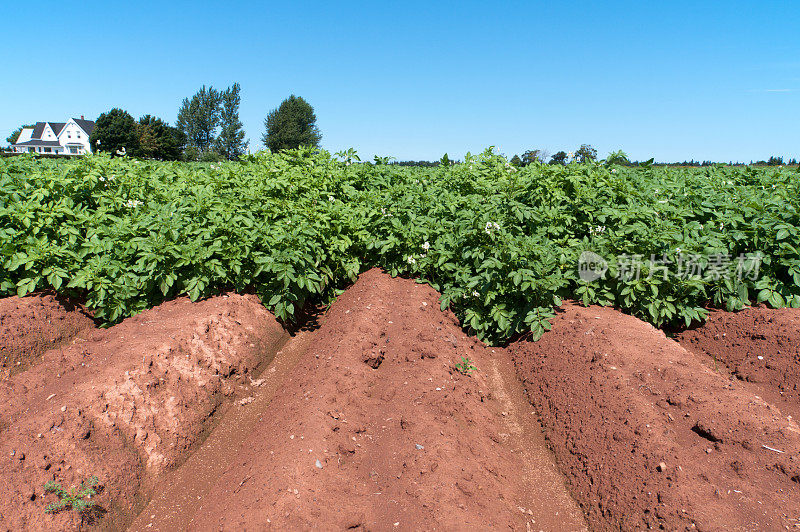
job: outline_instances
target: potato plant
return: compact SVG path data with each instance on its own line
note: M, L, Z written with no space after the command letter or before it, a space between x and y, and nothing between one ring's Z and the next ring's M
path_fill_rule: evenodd
M800 308L800 234L798 174L780 169L710 167L699 169L636 168L591 163L562 166L533 165L518 169L491 151L467 156L462 164L422 169L336 160L326 152L303 149L276 154L258 153L233 163L167 163L95 156L69 161L37 160L28 156L0 159L0 293L21 295L48 289L83 297L105 324L112 324L170 298L185 294L194 300L229 290L254 292L281 320L292 321L305 302L328 302L367 267L380 266L393 275L414 276L440 290L442 308L452 308L465 327L487 342L501 342L520 332L541 336L562 299L616 306L656 325L703 320L710 305L734 310L755 302ZM584 281L577 270L581 254L588 250L606 259L609 267L602 278ZM735 275L736 257L759 252L757 275ZM716 275L686 275L691 260L696 268ZM634 277L627 264L634 256L642 260ZM731 258L723 272L712 257Z

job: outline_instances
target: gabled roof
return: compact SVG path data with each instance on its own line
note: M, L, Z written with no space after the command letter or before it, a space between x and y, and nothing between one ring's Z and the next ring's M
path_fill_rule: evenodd
M25 141L31 140L32 137L33 127L24 127L20 133L19 138L18 136L17 143L27 142Z
M71 118L76 123L85 131L87 135L91 135L96 122L82 119Z
M44 122L37 122L34 127L34 130L32 136L33 139L41 139L43 133L45 128L46 123Z
M41 139L48 124L57 138L65 128L66 123L50 122L38 122L31 128L24 128L23 130L26 134L20 134L21 141L13 145L22 146L60 146L61 144L56 141L46 141ZM74 122L86 133L87 137L91 135L95 125L94 121L73 118L70 120Z

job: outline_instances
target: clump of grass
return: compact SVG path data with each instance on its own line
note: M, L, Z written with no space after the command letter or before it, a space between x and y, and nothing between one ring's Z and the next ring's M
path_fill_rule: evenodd
M89 499L97 493L96 488L99 484L99 480L97 476L93 475L86 480L81 482L79 486L70 488L69 491L65 490L60 483L52 480L45 483L45 493L54 493L59 499L58 501L50 504L45 508L45 513L57 513L63 510L70 509L82 514L93 507L95 503Z
M477 367L473 365L472 361L468 358L461 356L461 362L455 364L455 369L460 373L464 375L470 375L472 371L477 370Z

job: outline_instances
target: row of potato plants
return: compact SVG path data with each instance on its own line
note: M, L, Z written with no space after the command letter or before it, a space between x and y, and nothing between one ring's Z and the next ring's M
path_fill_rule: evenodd
M378 265L393 275L413 276L440 290L442 308L452 308L464 326L487 342L498 343L524 331L540 337L563 299L616 306L658 326L704 320L709 305L734 310L754 302L800 308L800 220L798 216L798 174L786 170L719 167L696 169L632 168L593 163L515 168L493 150L465 157L463 164L427 169L341 162L326 152L301 149L278 154L258 153L239 161L216 164L158 162L94 156L68 161L37 160L27 156L0 160L0 293L22 295L47 289L83 297L102 322L108 325L183 293L195 300L229 290L254 291L281 320L291 321L306 302L329 302L363 270ZM578 269L580 256L588 250L604 258L610 267L599 280L582 281ZM688 275L677 267L688 256L708 272L716 255L733 259L725 275ZM731 269L737 256L758 253L758 265L740 277ZM636 277L621 271L632 256L644 258Z

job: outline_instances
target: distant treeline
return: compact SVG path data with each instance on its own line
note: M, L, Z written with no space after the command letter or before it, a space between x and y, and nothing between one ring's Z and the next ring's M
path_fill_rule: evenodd
M783 157L772 156L767 160L750 161L749 163L728 161L730 162L714 162L709 160L705 161L695 161L671 162L667 163L663 162L654 162L653 166L674 166L697 167L711 166L715 164L726 164L730 166L797 166L798 160L794 158L788 159L785 163ZM638 164L638 162L634 162L631 164Z
M417 161L410 160L406 161L392 161L388 164L400 166L421 167L437 167L443 164L440 160L434 161L429 161L421 160ZM454 164L458 162L455 160Z
M625 166L644 166L681 167L705 167L720 164L739 167L748 166L797 166L799 161L795 158L785 160L780 156L772 156L768 159L747 162L719 161L706 160L702 161L689 160L672 162L656 162L652 159L646 161L630 160L623 151L608 153L603 162ZM528 150L522 156L514 155L510 160L511 164L519 167L523 167L536 162L543 164L559 164L563 165L569 162L584 162L597 160L597 151L590 145L584 144L574 152L559 151L551 156L546 150ZM424 167L438 167L444 165L460 164L460 161L450 160L445 153L443 158L437 161L417 160L392 161L387 164L401 166Z

